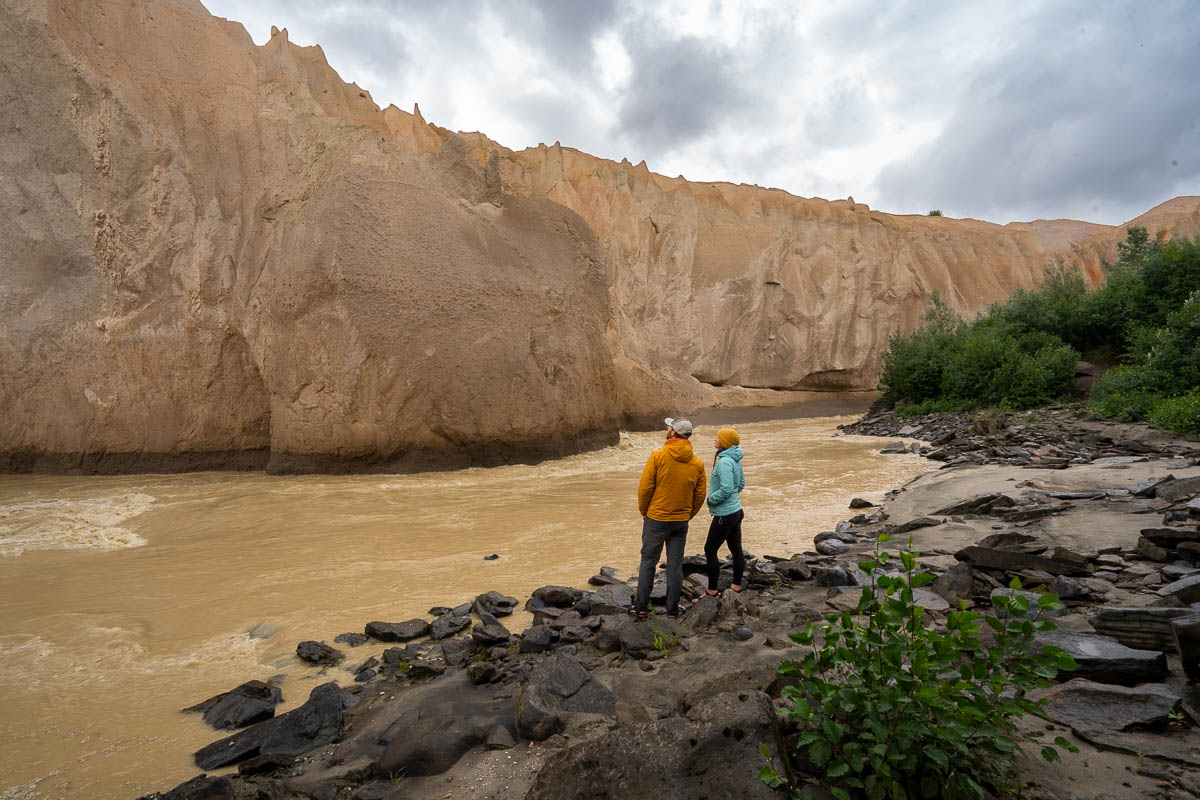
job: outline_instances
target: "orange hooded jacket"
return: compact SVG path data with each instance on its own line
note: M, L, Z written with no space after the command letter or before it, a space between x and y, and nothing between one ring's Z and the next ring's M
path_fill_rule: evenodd
M642 516L658 521L686 521L695 516L705 503L707 481L703 462L694 455L690 441L682 438L672 438L650 455L643 471L638 488L638 507Z

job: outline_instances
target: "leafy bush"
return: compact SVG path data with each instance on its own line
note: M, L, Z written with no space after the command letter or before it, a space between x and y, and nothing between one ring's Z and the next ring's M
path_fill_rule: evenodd
M943 216L942 210L937 209L933 209L928 212L927 216L934 217L939 217Z
M1126 241L1118 244L1118 262L1106 265L1107 285L1091 292L1077 266L1058 263L1050 267L1037 290L1019 290L971 323L958 318L935 293L922 326L912 333L893 335L885 355L879 387L885 402L907 414L992 406L1014 410L1031 408L1067 397L1074 388L1074 364L1083 352L1105 364L1125 363L1094 383L1090 403L1097 414L1125 421L1151 418L1152 410L1163 401L1177 399L1200 388L1200 238L1162 240L1135 226L1129 228ZM1168 425L1186 425L1186 403L1181 401L1152 416Z
M894 410L895 415L902 418L936 413L962 411L969 411L978 407L978 402L942 398L944 399L928 399L918 403L897 405Z
M1152 389L1148 386L1144 371L1136 367L1128 366L1119 366L1110 370L1098 379L1092 387L1090 399L1092 409L1101 416L1126 422L1143 418L1148 414L1154 400Z
M1150 422L1156 428L1179 433L1190 434L1200 433L1200 390L1195 390L1185 395L1161 400L1154 404L1147 415Z
M1033 408L1050 402L1069 393L1072 388L1079 354L1068 345L1046 345L1033 353L1020 353L1013 359L1001 365L995 374L991 395L998 398L998 404L1003 408L1013 410Z
M929 309L925 313L922 326L910 334L896 333L889 339L889 348L885 356L879 384L885 401L893 405L900 401L918 402L939 396L943 370L948 354L948 348L963 324L936 291L931 294Z
M825 625L792 634L794 640L812 649L801 661L783 661L779 673L793 681L781 694L790 703L779 712L799 725L795 754L785 753L782 775L769 758L758 777L765 782L806 797L795 783L792 762L828 785L836 798L984 798L989 791L1007 792L1017 787L1011 771L1022 741L1039 741L1017 730L1015 720L1039 709L1025 694L1034 687L1048 687L1059 669L1075 669L1075 662L1059 648L1039 646L1034 635L1057 627L1040 613L1058 606L1055 595L1042 595L1031 618L1029 597L1016 592L1021 583L1014 578L1010 594L993 599L1004 619L964 610L949 613L944 634L922 624L923 609L914 603L914 590L933 582L933 575L915 572L917 553L907 550L898 553L902 571L889 573L890 555L877 549L874 557L859 566L872 580L863 590L856 612L829 616ZM1058 737L1041 752L1050 762L1061 758L1057 748L1077 752L1065 738ZM980 621L992 629L994 644L980 640Z

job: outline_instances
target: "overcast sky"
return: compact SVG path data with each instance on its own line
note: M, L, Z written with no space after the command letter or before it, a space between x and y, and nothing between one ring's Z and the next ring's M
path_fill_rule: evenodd
M697 180L725 180L783 188L799 196L854 199L891 213L924 213L931 209L1000 222L1064 217L1119 224L1176 195L1200 193L1200 5L1192 0L1147 2L839 2L530 0L203 0L212 13L243 22L256 43L265 43L274 24L298 44L320 44L342 78L370 91L378 105L420 106L426 120L453 130L478 130L513 150L554 141L614 160L646 161L655 172Z

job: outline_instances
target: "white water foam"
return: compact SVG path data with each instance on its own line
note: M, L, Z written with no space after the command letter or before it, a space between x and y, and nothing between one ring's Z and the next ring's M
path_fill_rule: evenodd
M138 492L128 492L108 497L80 499L39 500L0 507L0 556L18 557L27 551L89 549L108 550L143 546L148 542L122 524L149 510L157 500L153 496Z

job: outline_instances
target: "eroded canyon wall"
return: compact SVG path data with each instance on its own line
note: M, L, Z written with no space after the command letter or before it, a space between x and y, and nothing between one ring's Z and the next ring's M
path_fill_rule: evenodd
M297 47L279 30L259 48L240 25L210 16L197 0L7 0L0 13L0 221L0 468L111 471L244 466L274 469L414 469L543 457L612 441L620 420L653 420L665 411L717 403L780 402L766 390L870 389L889 333L915 325L933 288L968 314L1036 280L1057 256L1079 263L1094 281L1123 229L1069 221L1012 224L886 215L848 201L808 199L754 186L689 182L556 146L510 152L479 134L454 134L391 106L381 111L366 92L337 78L318 47ZM1178 198L1148 214L1147 227L1190 233L1200 228L1200 198Z
M613 364L606 339L610 314L602 253L592 231L575 213L547 199L503 195L497 174L474 164L457 138L428 154L391 142L386 122L366 93L340 82L317 48L295 48L281 32L259 49L240 27L211 17L198 2L17 2L0 11L2 139L0 276L0 452L8 469L172 469L181 466L268 466L274 470L359 468L410 469L552 455L615 440L618 421Z

